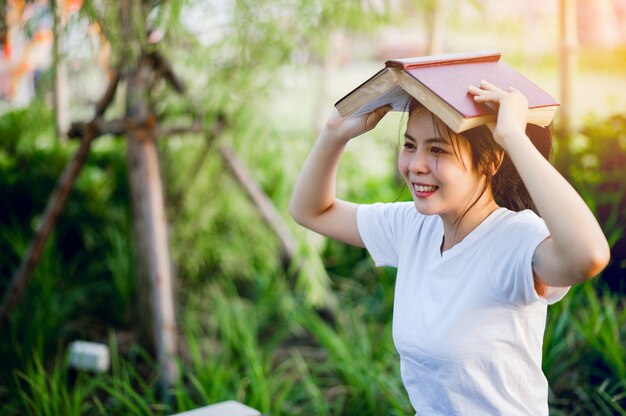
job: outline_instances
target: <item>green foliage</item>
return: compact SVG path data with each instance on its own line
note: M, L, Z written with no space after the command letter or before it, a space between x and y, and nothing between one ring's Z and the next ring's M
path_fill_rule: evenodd
M192 389L179 389L176 394L179 402L191 402L198 398L208 403L234 397L243 398L252 406L279 414L292 386L293 379L278 363L279 348L290 327L285 315L286 291L280 279L273 281L265 279L244 297L238 294L232 283L222 280L206 286L200 299L193 296L194 312L185 322L190 349L192 370L187 372ZM197 314L204 317L199 325Z
M612 248L612 262L603 274L603 278L615 290L626 293L626 285L623 278L626 274L626 237L624 230L626 223L626 115L617 114L605 119L589 116L582 131L570 140L565 148L558 152L555 162L559 168L567 177L596 215Z
M93 381L79 373L77 379L70 383L72 378L69 368L62 358L57 358L50 371L45 369L40 356L35 354L24 372L20 371L15 371L16 386L18 386L15 402L3 410L3 414L27 414L47 416L63 415L72 416L84 415L94 409L93 396L95 388Z
M581 133L572 144L572 160L569 169L570 174L575 183L579 185L587 203L594 208L603 221L610 241L613 246L622 236L621 230L626 222L626 205L624 198L626 187L626 115L616 115L607 119L599 119L590 117Z
M617 380L626 380L626 353L621 342L626 334L626 311L623 301L619 302L607 292L600 297L591 286L583 287L585 297L577 312L576 328L582 336L584 341L590 348L592 353L591 357L592 361L600 362L604 365L598 365L593 367L589 376L602 379L610 377ZM597 358L593 359L594 354Z
M345 389L344 393L326 400L330 404L331 414L405 414L409 409L406 396L397 374L398 368L398 359L391 341L391 322L370 321L365 308L355 306L356 309L341 313L337 320L336 325L332 326L314 314L298 312L293 316L310 333L328 355L326 359L311 367L313 374L318 376L321 383L329 379L336 385L338 380Z
M154 368L155 364L151 357L140 347L136 345L132 346L126 357L120 357L117 340L114 332L109 335L109 346L111 362L111 372L107 374L94 375L94 385L100 392L105 393L108 399L105 403L97 398L96 402L101 414L122 414L145 415L163 414L168 407L158 402L158 389L155 382L155 378L150 378L150 373L144 374L140 370Z
M132 250L128 241L128 210L127 206L125 158L121 147L103 141L95 146L78 180L29 284L25 296L0 329L0 338L9 340L0 344L0 358L4 371L0 371L0 383L8 383L12 378L11 370L15 369L25 372L33 354L47 358L63 341L86 331L80 317L90 315L104 320L129 325L130 309L133 305ZM3 195L0 213L0 238L3 254L0 258L0 287L4 293L11 277L16 270L41 219L41 214L63 168L71 156L74 145L62 147L52 133L50 111L39 102L35 102L30 108L0 115L0 137L4 140L0 149L3 161L0 165L0 191Z
M548 320L544 340L544 351L543 368L551 386L551 414L621 414L626 411L626 396L624 368L624 345L626 334L624 323L626 312L624 300L604 289L599 291L596 287L603 282L589 282L572 288L564 300L549 308Z
M1 327L0 338L6 341L0 343L0 365L2 369L21 369L25 371L36 371L36 368L25 369L34 357L45 357L54 352L60 339L68 330L68 323L71 317L77 313L78 302L85 299L88 289L68 286L64 280L63 268L58 251L53 243L45 250L39 266L34 273L26 295L20 304L9 316L6 323ZM20 255L26 245L22 230L5 228L0 231L0 242L9 250L20 250ZM0 384L8 382L13 375L9 372L1 371L0 376ZM11 252L11 257L17 257L17 252Z
M103 261L103 266L110 274L112 284L102 286L102 297L108 299L105 315L111 317L111 324L124 326L132 322L132 315L136 312L135 306L137 295L137 284L134 272L134 267L133 248L131 242L130 226L126 226L121 229L110 227L103 230L103 236L106 246Z

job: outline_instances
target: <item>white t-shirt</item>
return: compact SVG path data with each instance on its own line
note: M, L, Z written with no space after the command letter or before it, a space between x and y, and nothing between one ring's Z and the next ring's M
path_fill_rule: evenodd
M532 211L513 212L501 207L495 211L459 243L441 254L443 226L439 215L427 216L419 214L412 202L383 204L361 205L357 212L357 223L361 237L377 266L389 265L398 268L394 300L393 339L401 361L401 377L417 415L548 415L548 384L541 368L543 334L545 329L547 305L561 299L569 288L550 288L544 298L535 292L531 262L535 249L549 234L544 222Z

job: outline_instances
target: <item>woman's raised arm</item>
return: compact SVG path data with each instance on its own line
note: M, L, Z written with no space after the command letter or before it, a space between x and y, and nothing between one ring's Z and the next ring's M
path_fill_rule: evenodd
M480 88L470 87L470 93L475 94L475 101L499 106L497 123L492 128L494 138L505 150L511 159L528 190L539 213L544 220L552 236L539 245L533 258L533 269L537 278L543 283L550 286L567 286L583 282L600 273L610 260L610 251L608 243L596 219L584 201L575 190L539 152L525 134L526 119L528 111L528 102L520 92L512 88L505 91L483 81Z
M320 134L308 156L298 176L291 200L289 212L298 223L318 233L346 243L363 247L356 223L356 212L359 205L336 198L335 192L336 174L340 158L348 141L375 127L378 123L392 107L386 106L378 109L371 113L355 117L343 118L334 108L324 128Z

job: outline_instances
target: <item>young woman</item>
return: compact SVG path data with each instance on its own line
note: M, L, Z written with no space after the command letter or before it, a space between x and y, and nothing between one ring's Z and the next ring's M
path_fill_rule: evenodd
M435 116L415 102L411 104L403 148L397 166L412 194L413 202L360 205L338 199L335 195L335 175L346 142L375 127L390 108L381 108L369 114L344 119L334 110L303 166L292 196L290 211L296 221L313 231L350 244L367 248L376 264L398 267L394 305L393 338L401 360L401 376L417 415L467 414L548 415L548 384L540 366L547 305L560 300L571 285L586 281L600 272L609 261L609 246L591 211L567 181L555 170L527 136L527 98L511 87L507 92L483 81L479 87L468 87L476 102L498 107L497 123L455 135ZM549 142L549 133L541 128L540 137Z

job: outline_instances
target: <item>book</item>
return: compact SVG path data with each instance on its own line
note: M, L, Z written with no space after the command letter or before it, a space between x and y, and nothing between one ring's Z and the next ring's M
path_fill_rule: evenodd
M414 98L443 121L449 128L458 133L496 120L496 111L484 104L476 103L468 90L469 85L479 86L481 80L485 80L505 90L512 86L518 89L527 97L529 105L529 123L545 127L550 124L559 105L558 101L536 84L508 65L501 58L501 54L490 49L466 53L439 55L389 60L385 62L385 67L338 101L335 106L343 117L368 113L387 104L392 105L394 111L407 111L410 98Z

